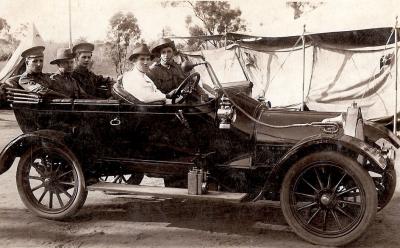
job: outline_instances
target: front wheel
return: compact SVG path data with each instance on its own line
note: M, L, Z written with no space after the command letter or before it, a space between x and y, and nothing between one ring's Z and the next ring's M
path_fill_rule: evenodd
M361 236L371 223L374 221L377 209L377 194L375 184L367 172L355 161L339 153L330 151L311 154L296 162L289 170L284 178L281 191L281 204L282 210L287 222L300 237L312 243L321 245L338 246L344 245L354 241Z
M73 216L79 210L86 200L87 192L85 189L85 185L83 173L77 159L69 152L63 149L50 145L48 147L40 146L28 149L22 156L18 165L16 181L20 197L26 207L39 216L49 219L60 220Z

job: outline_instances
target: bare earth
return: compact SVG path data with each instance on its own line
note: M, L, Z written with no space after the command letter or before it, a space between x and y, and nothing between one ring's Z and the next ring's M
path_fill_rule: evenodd
M19 198L15 182L16 162L11 169L0 176L1 181L0 190L0 247L157 247L289 247L319 247L311 245L297 237L286 224L279 208L266 206L262 204L235 204L167 199L156 199L149 197L140 197L109 195L99 192L90 192L83 208L74 219L67 222L50 221L36 217L27 210ZM400 237L398 229L400 225L400 214L397 210L400 200L398 190L393 200L383 211L379 212L374 223L361 239L351 245L351 247L400 247ZM13 115L11 111L0 110L0 149L21 133ZM147 179L146 184L162 184L159 179Z

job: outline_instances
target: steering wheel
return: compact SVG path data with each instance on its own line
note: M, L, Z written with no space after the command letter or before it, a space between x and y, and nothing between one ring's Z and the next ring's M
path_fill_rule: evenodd
M171 96L172 102L172 104L175 104L177 98L182 97L177 103L181 103L185 101L189 95L194 91L197 86L200 80L200 75L198 72L194 72L184 79L182 82Z

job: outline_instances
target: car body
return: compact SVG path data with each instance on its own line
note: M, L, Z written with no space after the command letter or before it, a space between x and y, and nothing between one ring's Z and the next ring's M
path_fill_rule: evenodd
M313 243L328 245L344 245L357 239L373 221L376 213L389 202L394 192L396 181L394 166L395 154L400 145L399 139L384 126L363 120L359 108L352 105L347 113L337 120L341 113L310 111L300 111L296 109L275 109L249 96L249 83L222 86L217 80L214 97L202 101L188 102L181 104L129 104L119 100L56 99L45 101L20 90L10 90L9 97L17 120L23 134L9 143L0 154L0 175L9 169L16 158L20 157L17 173L17 183L21 198L27 207L40 216L52 219L62 219L73 215L83 204L88 190L118 190L128 192L142 186L120 185L99 183L99 178L126 175L131 175L131 184L139 184L143 175L165 178L165 185L177 191L157 194L181 197L191 197L184 188L192 186L188 176L195 168L201 169L204 194L197 197L229 199L227 193L238 194L239 201L280 200L285 217L292 228L303 238ZM39 184L33 185L31 180L37 180Z

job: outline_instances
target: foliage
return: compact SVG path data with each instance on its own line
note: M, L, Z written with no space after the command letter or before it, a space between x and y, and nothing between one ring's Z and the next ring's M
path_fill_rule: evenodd
M312 11L324 3L322 2L315 2L297 1L291 1L293 2L288 2L285 4L289 7L293 8L294 12L294 19L301 17L301 15L308 11Z
M188 29L191 36L216 35L223 35L229 32L247 31L245 22L241 17L241 9L232 9L228 1L198 1L194 2L188 1L183 2L174 2L164 3L163 7L168 5L173 7L184 6L190 7L192 9L195 19L194 21L192 16L188 16L185 21ZM193 49L195 49L206 45L204 41L197 39L192 39L188 41L188 45ZM215 47L220 47L225 44L219 40L210 40L209 42Z
M112 60L116 70L117 74L122 74L126 69L128 46L136 42L140 39L141 31L137 23L137 20L134 15L130 12L124 14L123 12L119 11L110 18L109 25L109 29L107 33L106 48L106 53Z
M12 52L15 48L17 44L16 40L10 32L10 27L6 20L0 17L0 61L8 60L8 59L12 54Z

